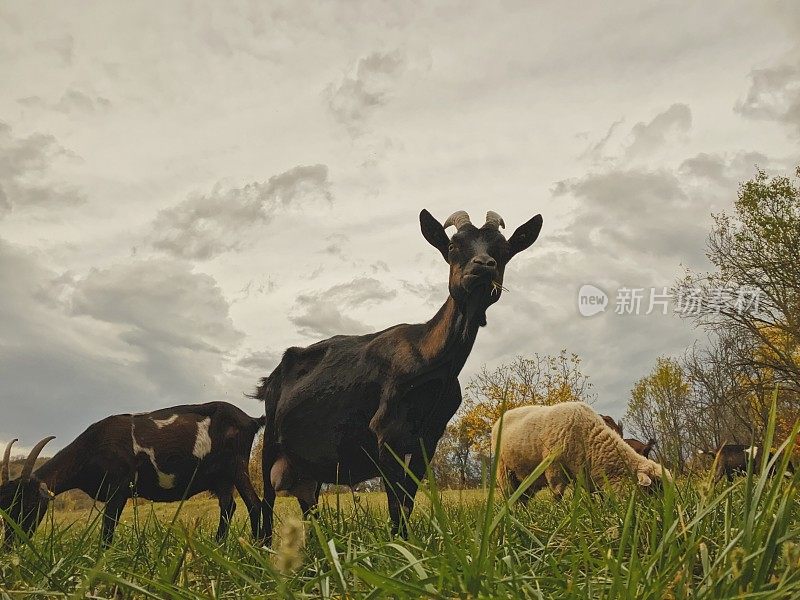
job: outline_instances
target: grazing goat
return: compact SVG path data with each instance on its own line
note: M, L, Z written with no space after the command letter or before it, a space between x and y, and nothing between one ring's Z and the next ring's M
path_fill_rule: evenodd
M652 450L656 444L656 440L651 438L646 444L635 438L624 438L624 441L630 446L639 454L648 458ZM623 436L623 429L622 424L616 421L611 417L607 415L599 415L607 425L621 437Z
M42 449L53 437L44 438L32 450L25 462L20 477L10 481L9 460L12 442L7 445L1 470L0 505L29 536L34 532L44 515L49 501L57 495L72 489L79 489L105 504L102 531L102 544L109 545L122 510L129 497L140 497L159 502L178 501L204 491L212 492L219 500L220 518L216 539L220 540L226 535L235 507L233 492L234 485L247 506L254 537L260 539L261 502L249 479L248 464L254 437L265 419L252 419L237 407L222 401L204 404L176 406L148 413L113 415L91 425L73 441L34 472L34 463ZM10 545L13 539L13 528L5 526L5 544Z
M430 322L419 324L402 324L368 335L338 335L305 348L289 348L276 368L262 380L254 395L265 402L266 425L263 452L265 538L270 539L276 490L296 496L305 514L316 505L321 482L353 484L381 475L385 485L393 533L406 536L406 519L411 514L417 485L406 473L405 466L418 478L424 477L426 457L431 459L446 426L463 399L457 378L474 344L479 327L486 325L486 309L501 297L504 269L510 259L533 244L543 224L540 214L519 227L507 241L498 228L506 226L500 216L490 211L483 226L474 226L465 211L456 212L442 225L425 209L420 214L421 231L426 240L438 250L449 265L449 297ZM444 229L455 225L456 231L450 239Z
M724 476L730 483L736 475L743 475L747 473L748 462L752 459L754 463L754 472L757 472L762 456L762 450L757 446L750 446L738 444L723 444L715 451L699 450L697 455L706 456L714 459L716 456L715 481L720 481ZM785 474L789 475L794 473L794 465L789 460ZM767 460L771 461L776 454L770 450ZM771 476L775 474L775 465L768 471Z
M647 443L641 442L640 440L633 438L624 438L625 442L634 449L634 451L643 456L648 458L652 450L656 444L656 440L651 438Z
M569 483L582 475L586 476L587 484L592 490L605 480L612 481L634 477L641 487L649 489L658 484L662 478L671 478L669 472L657 463L638 454L604 423L603 419L583 402L565 402L551 406L523 406L507 411L492 429L492 448L498 448L497 475L499 484L507 490L515 488L549 456L555 454L553 461L544 472L526 491L525 499L546 486L550 487L556 497L560 498Z
M621 437L623 436L623 428L621 423L616 421L610 416L601 414L600 416L607 425Z

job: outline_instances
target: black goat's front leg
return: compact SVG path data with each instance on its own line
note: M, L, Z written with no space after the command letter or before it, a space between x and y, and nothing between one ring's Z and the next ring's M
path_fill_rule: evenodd
M318 503L322 484L318 482L308 482L309 489L312 485L314 490L309 490L310 494L303 494L302 497L298 496L298 500L303 516L303 518L307 520L316 510Z
M406 468L410 468L417 476L414 466L418 471L421 464L424 469L421 451L418 456L414 454L405 454L400 457L405 462L398 462L397 458L390 452L386 452L387 456L381 461L382 478L386 492L389 512L392 523L392 534L407 538L407 522L413 509L414 501L418 486L415 480L408 475Z
M119 521L121 513L128 499L127 493L117 492L107 500L104 511L101 538L103 547L106 548L110 545L113 539L115 529Z

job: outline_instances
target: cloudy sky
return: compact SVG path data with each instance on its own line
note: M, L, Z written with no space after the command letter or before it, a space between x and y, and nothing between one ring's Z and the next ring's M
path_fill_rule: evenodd
M632 384L663 354L678 354L699 335L674 316L601 314L587 319L577 313L577 289L589 282L613 294L618 287L669 286L685 266L704 269L703 247L712 213L730 208L739 181L753 176L756 164L772 173L790 173L800 159L800 11L796 2L683 2L616 2L610 10L580 2L291 2L189 2L3 3L0 11L0 306L0 442L20 436L24 448L47 434L58 435L57 448L103 415L224 398L257 415L262 406L242 396L274 366L283 349L342 333L359 333L431 317L446 297L447 266L419 233L418 212L425 207L441 220L463 208L478 222L488 209L500 213L511 230L538 212L545 222L538 243L510 264L506 277L507 294L492 308L461 378L519 354L577 352L596 387L599 409L621 416Z

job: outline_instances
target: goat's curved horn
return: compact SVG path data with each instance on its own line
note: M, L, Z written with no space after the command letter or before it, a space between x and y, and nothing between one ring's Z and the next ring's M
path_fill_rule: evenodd
M23 480L28 480L32 474L34 466L39 454L47 443L53 439L55 439L55 436L48 436L37 443L31 451L26 460L20 478Z
M19 440L15 438L8 443L5 450L2 464L0 467L0 485L7 483L10 479L10 459L11 449L13 444Z
M455 226L459 230L460 230L467 225L471 224L470 218L468 214L464 211L456 211L447 219L443 225L444 230L445 229L450 226Z
M497 213L493 211L488 211L486 215L486 222L484 227L490 227L499 230L500 227L505 228L505 224L503 218Z

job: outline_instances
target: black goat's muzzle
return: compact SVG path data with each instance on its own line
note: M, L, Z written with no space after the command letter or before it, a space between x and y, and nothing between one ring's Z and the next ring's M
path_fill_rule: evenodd
M471 293L479 288L484 287L488 289L491 288L492 284L497 278L497 270L492 267L473 267L463 275L462 282L462 286L466 291Z

